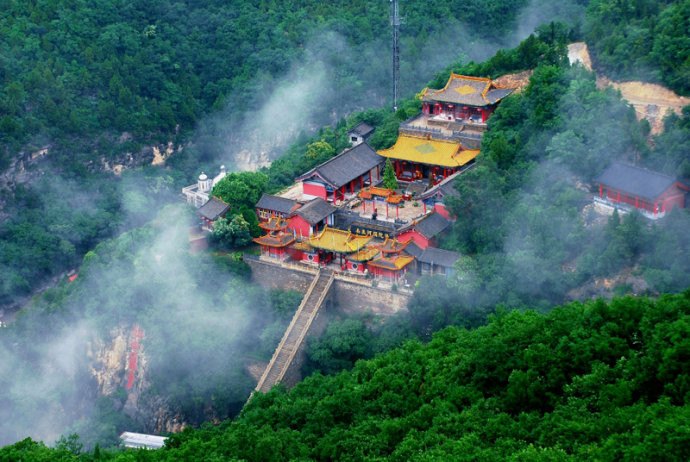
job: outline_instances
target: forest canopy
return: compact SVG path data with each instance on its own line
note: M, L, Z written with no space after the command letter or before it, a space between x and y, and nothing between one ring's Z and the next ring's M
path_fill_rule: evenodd
M358 361L352 370L332 376L312 375L287 393L280 387L254 397L236 420L184 431L171 437L163 450L136 453L137 460L178 460L190 457L201 460L354 460L388 458L407 461L418 457L451 460L620 460L643 459L686 460L690 455L687 432L690 361L690 291L680 295L665 295L656 300L632 297L568 304L544 316L533 311L502 313L492 316L487 326L470 331L451 327L436 333L430 343L411 342L368 361ZM0 458L50 457L59 460L94 460L92 453L76 457L65 444L54 450L27 439L0 451ZM130 460L132 453L98 453L107 460Z

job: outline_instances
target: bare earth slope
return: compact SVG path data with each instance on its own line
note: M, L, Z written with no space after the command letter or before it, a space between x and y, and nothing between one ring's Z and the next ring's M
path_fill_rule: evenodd
M690 98L679 96L672 91L660 85L638 81L622 82L615 82L598 73L597 78L597 86L602 89L609 85L621 91L622 96L635 108L638 119L646 118L650 122L652 136L663 132L663 118L670 109L680 116L683 106L690 105ZM593 70L586 42L578 42L568 45L568 56L571 63L580 62L589 70Z

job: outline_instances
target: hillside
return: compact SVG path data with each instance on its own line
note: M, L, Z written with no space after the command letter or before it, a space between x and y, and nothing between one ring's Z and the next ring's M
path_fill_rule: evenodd
M172 437L164 450L137 453L137 460L178 460L192 457L196 460L408 460L431 459L456 460L686 460L690 455L687 422L690 412L687 402L689 367L690 292L683 295L664 296L657 300L627 297L607 302L576 303L557 308L546 316L530 311L497 314L486 326L470 331L450 327L436 334L430 343L411 342L369 361L359 361L351 371L327 377L314 375L287 393L279 389L255 397L235 421L183 432ZM73 457L67 444L54 451L28 440L1 449L0 456L12 459L50 457L56 460L92 460L91 455ZM129 460L132 455L99 453L106 460Z
M162 204L176 201L179 191L203 171L210 172L225 163L229 170L258 167L279 156L297 137L302 145L319 126L332 125L354 111L388 105L390 74L388 3L354 0L343 2L202 2L158 0L152 2L109 0L96 3L6 0L0 12L0 57L0 310L16 311L40 288L45 288L78 265L85 253L100 242L148 221ZM541 20L583 15L583 7L571 1L538 13L530 0L457 0L429 7L425 1L403 1L400 12L406 19L401 40L402 94L413 94L429 79L430 72L460 58L482 60L503 46L515 44ZM165 160L165 167L150 167Z
M613 80L622 81L641 81L661 84L686 97L690 91L690 39L687 32L690 24L690 1L654 0L645 1L625 0L613 2L606 0L594 0L588 3L586 19L583 28L584 38L590 46L594 67Z

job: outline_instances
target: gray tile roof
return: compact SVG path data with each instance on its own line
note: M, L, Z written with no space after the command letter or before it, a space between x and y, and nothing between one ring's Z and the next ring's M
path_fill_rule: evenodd
M205 204L198 209L198 213L202 216L212 221L214 221L225 214L230 209L230 205L215 197L211 197Z
M486 95L486 99L491 103L495 103L504 98L510 94L515 90L511 88L495 88L488 91Z
M264 193L258 202L255 207L278 212L288 214L294 210L299 206L298 202L294 200L272 195L266 194Z
M462 132L454 134L454 138L462 144L462 146L468 149L481 149L481 139L482 139L481 135L477 134L467 133Z
M393 222L389 222L380 220L373 220L369 218L363 217L353 212L347 212L339 210L337 211L335 216L336 220L336 226L341 229L346 229L352 231L353 228L364 228L383 232L387 234L394 234L401 226L401 224Z
M674 185L675 179L669 176L634 166L617 162L613 162L595 181L598 183L641 197L652 199L656 199Z
M348 133L354 133L359 135L363 137L366 137L372 133L375 129L369 125L364 122L361 122L355 126L351 129L350 129Z
M424 250L420 247L419 247L414 241L409 243L405 249L405 252L414 257L417 259L423 254Z
M420 256L412 255L421 262L446 267L452 267L455 262L460 258L461 254L453 251L450 251L433 247L426 247Z
M462 172L457 172L450 176L435 186L431 188L422 194L418 197L421 201L434 196L438 196L441 198L447 195L459 196L459 192L455 189L454 185L458 177Z
M335 212L338 209L321 198L316 198L296 210L296 213L309 223L313 225L318 223L329 215Z
M306 179L312 176L316 173L333 186L338 188L349 183L353 180L364 174L383 162L384 158L380 156L366 143L363 143L350 149L327 161L301 176L296 179L299 181Z
M432 213L414 225L414 229L427 239L431 239L442 232L450 226L451 222L447 220L437 213Z
M418 197L424 192L428 184L428 181L421 181L417 180L409 183L404 188L408 193L413 194Z

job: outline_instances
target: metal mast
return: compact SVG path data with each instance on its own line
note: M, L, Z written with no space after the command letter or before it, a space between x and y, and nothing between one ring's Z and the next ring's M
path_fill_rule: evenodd
M392 51L393 57L393 111L397 111L397 106L399 90L400 70L399 45L399 30L400 24L404 21L399 17L398 0L391 0L391 23L393 31L393 47Z

